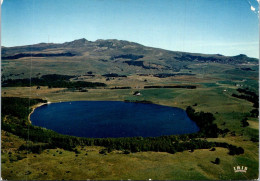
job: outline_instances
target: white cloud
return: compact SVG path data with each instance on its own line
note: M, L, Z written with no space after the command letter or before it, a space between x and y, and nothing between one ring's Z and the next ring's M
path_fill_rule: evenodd
M255 9L252 5L251 7L251 10L254 11L255 11Z

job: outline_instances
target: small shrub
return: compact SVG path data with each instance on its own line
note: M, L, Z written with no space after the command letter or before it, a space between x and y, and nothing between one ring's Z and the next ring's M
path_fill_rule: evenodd
M25 175L29 175L33 172L30 171L26 171Z
M81 153L78 149L74 149L75 154L80 154Z
M215 148L211 148L210 151L215 151L217 149Z
M130 151L128 150L124 150L123 154L130 154Z
M215 159L215 164L220 164L220 159L218 158Z
M250 141L255 142L259 142L259 139L257 138L251 138Z
M11 161L9 162L13 162L18 160L17 159L13 157L12 157L8 159Z
M242 126L242 127L246 127L250 125L249 124L246 117L245 119L244 117L244 120L243 118L241 122Z
M106 154L108 152L104 149L103 149L98 153L102 154Z
M108 147L107 150L108 154L109 153L113 151L111 147Z
M230 132L231 136L236 136L236 135L235 131L231 131L233 132Z

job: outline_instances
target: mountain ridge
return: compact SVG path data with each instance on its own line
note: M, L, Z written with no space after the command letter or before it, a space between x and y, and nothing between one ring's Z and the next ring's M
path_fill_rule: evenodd
M3 47L1 56L3 61L7 61L5 66L9 67L8 63L13 62L25 65L32 61L41 66L41 72L57 71L57 67L60 71L65 70L79 74L84 74L85 70L96 72L103 74L119 72L123 74L159 74L163 72L169 74L174 74L182 70L187 72L191 71L189 67L196 66L200 64L205 66L209 63L239 66L243 66L258 65L258 59L245 56L247 55L242 54L234 56L226 56L219 54L207 54L173 51L157 48L145 46L137 43L124 40L111 39L105 40L101 39L94 41L89 41L84 38L62 43L42 43L31 45L12 47Z
M5 54L8 50L15 49L15 50L19 49L23 51L38 51L50 48L50 49L55 48L59 48L63 46L73 48L80 48L80 46L84 46L89 45L103 47L113 47L113 44L124 46L129 45L139 46L152 49L156 49L166 51L177 53L188 54L195 54L211 56L217 56L232 57L234 58L243 56L243 58L247 58L258 59L256 58L246 56L248 55L242 54L232 56L228 56L216 53L217 54L198 53L190 52L176 51L172 50L168 50L161 48L146 46L138 43L125 40L111 39L98 39L94 41L90 41L84 38L80 38L82 39L75 39L75 40L62 43L47 43L43 42L35 44L18 46L8 47L2 46L2 55L6 56L5 55Z

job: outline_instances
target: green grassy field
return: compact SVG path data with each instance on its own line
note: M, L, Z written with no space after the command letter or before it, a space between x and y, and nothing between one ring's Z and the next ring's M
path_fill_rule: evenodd
M131 153L126 155L119 151L114 151L105 155L99 154L100 147L93 147L77 147L80 152L78 154L60 149L54 149L46 150L40 154L28 154L21 152L3 150L2 157L2 163L4 162L2 169L2 173L5 179L26 180L36 179L37 180L61 179L70 180L70 179L77 180L97 179L112 180L125 180L129 179L136 180L146 180L150 179L157 180L177 180L181 179L186 180L194 180L219 179L223 180L232 179L244 179L257 178L257 173L258 161L253 159L257 159L253 152L248 152L242 156L232 156L227 154L227 149L217 147L216 151L210 151L206 149L196 150L193 152L185 151L181 153L171 154L159 152L147 152ZM234 173L233 167L239 165L244 165L248 166L248 171L246 174ZM220 158L220 164L218 165L212 163L217 157ZM17 141L15 137L11 134L11 141ZM16 155L22 155L23 159L18 160ZM258 148L249 144L253 150ZM229 141L234 143L234 140Z
M231 96L238 88L237 83L254 90L258 90L258 72L251 72L245 71L243 74L231 65L225 66L221 64L214 64L202 66L195 64L188 66L197 76L180 76L164 78L159 78L148 76L141 76L133 75L123 79L116 78L108 82L100 76L93 78L85 78L89 81L95 81L107 83L109 88L92 89L88 89L88 92L75 92L62 88L53 88L41 87L41 89L36 89L36 87L2 87L2 96L9 97L9 96L20 97L39 98L46 99L51 102L90 100L107 100L111 101L138 100L144 100L151 101L156 104L178 107L184 109L188 106L192 106L197 111L212 112L216 118L215 122L221 130L226 128L235 134L228 133L225 137L213 138L206 138L210 141L224 142L243 147L245 151L245 154L233 156L228 154L228 150L224 148L216 148L216 151L211 151L204 149L196 150L193 152L186 151L173 154L158 152L143 152L124 154L119 151L114 151L105 155L99 153L100 147L89 146L79 147L80 153L76 154L72 152L59 149L54 149L46 150L40 154L35 154L18 151L19 146L26 141L14 135L2 131L2 178L9 180L24 180L28 179L43 180L71 179L80 180L92 179L113 180L127 179L138 180L205 180L209 179L214 180L245 180L258 178L258 166L259 162L258 153L258 142L253 142L249 139L259 137L259 122L257 118L248 117L249 127L241 127L241 121L253 108L253 104L245 100L236 98ZM151 89L143 89L143 85L181 85L179 84L196 85L196 89L159 88ZM248 167L247 173L235 173L232 168L239 165ZM131 86L133 89L107 89L116 85L117 86ZM221 159L219 165L212 163L217 157ZM133 96L134 91L139 91L142 96ZM147 78L147 82L143 81Z

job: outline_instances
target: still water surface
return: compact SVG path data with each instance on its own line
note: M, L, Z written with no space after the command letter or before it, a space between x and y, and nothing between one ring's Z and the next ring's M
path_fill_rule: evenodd
M177 108L158 105L154 104L130 103L115 101L75 101L73 102L68 102L54 103L42 106L35 109L30 118L33 125L44 127L55 131L62 134L84 137L102 138L107 137L132 137L136 136L151 137L166 135L184 134L197 132L199 129L195 123L191 120L189 118L184 110Z

